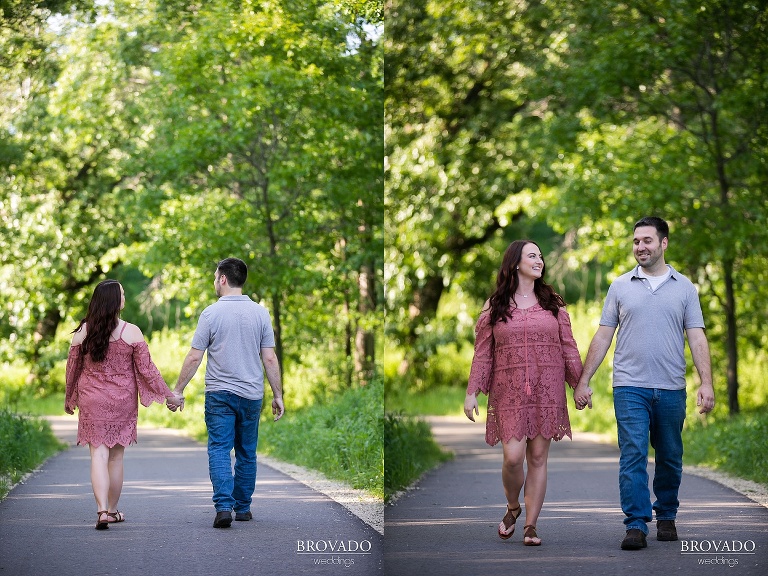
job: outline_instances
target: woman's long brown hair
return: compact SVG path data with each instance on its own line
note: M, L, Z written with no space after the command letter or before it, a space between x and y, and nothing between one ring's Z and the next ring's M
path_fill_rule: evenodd
M83 356L90 354L93 361L100 362L105 359L111 333L118 326L121 301L121 291L119 282L115 280L105 280L98 284L95 289L89 305L86 317L82 319L73 333L78 331L86 323L87 333L81 345L81 352Z
M522 258L522 252L525 245L530 243L537 246L535 242L522 238L511 243L504 254L497 278L495 290L489 299L490 311L490 321L492 325L500 321L505 322L510 313L511 307L510 302L517 306L514 296L519 286L517 267ZM565 303L561 296L555 292L553 288L544 281L544 273L547 266L543 266L542 276L534 281L534 293L540 305L557 317L560 307L564 307Z

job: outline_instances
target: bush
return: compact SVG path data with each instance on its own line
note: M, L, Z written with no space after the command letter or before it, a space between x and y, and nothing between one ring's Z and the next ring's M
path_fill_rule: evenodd
M6 495L12 486L51 455L65 447L55 438L47 421L40 419L21 416L3 408L0 412L0 500Z

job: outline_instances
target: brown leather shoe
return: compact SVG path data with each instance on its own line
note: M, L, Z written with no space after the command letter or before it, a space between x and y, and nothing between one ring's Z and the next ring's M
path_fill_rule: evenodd
M621 544L621 550L637 550L648 547L645 534L639 529L628 529L625 537Z
M657 523L657 540L662 541L678 541L678 536L674 520L659 520Z

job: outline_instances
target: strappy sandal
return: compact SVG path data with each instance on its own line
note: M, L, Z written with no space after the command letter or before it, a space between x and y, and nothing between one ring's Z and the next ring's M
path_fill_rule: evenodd
M108 520L109 523L115 523L124 522L125 520L125 515L117 509L116 512L107 512L107 516L110 518L113 518L113 520Z
M107 510L97 511L97 521L94 529L100 530L104 530L109 528L108 514L109 514ZM101 519L102 515L107 515L107 519L103 521Z
M498 534L501 539L506 540L512 537L515 530L516 519L521 515L522 511L520 504L516 509L510 509L508 505L506 513L498 527Z
M535 525L525 525L524 528L524 542L523 542L525 546L540 546L542 543L541 539L539 538L537 534Z

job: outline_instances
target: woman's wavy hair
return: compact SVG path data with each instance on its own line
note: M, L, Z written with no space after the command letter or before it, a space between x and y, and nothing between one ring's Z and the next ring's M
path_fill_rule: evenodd
M87 334L81 345L81 352L83 356L89 354L94 362L102 362L105 358L111 334L118 325L121 300L121 294L120 283L115 280L106 280L101 282L96 286L87 311L86 317L82 319L73 333L78 331L85 323L87 327Z
M515 294L519 286L517 267L521 260L524 246L529 243L537 246L535 242L522 238L511 243L505 252L502 261L497 277L495 290L489 299L490 311L490 323L493 325L500 321L505 322L510 313L510 302L514 303L516 308ZM544 274L547 266L544 266L541 277L534 281L534 293L540 305L557 317L560 307L564 307L565 303L561 296L555 292L553 288L544 281Z

